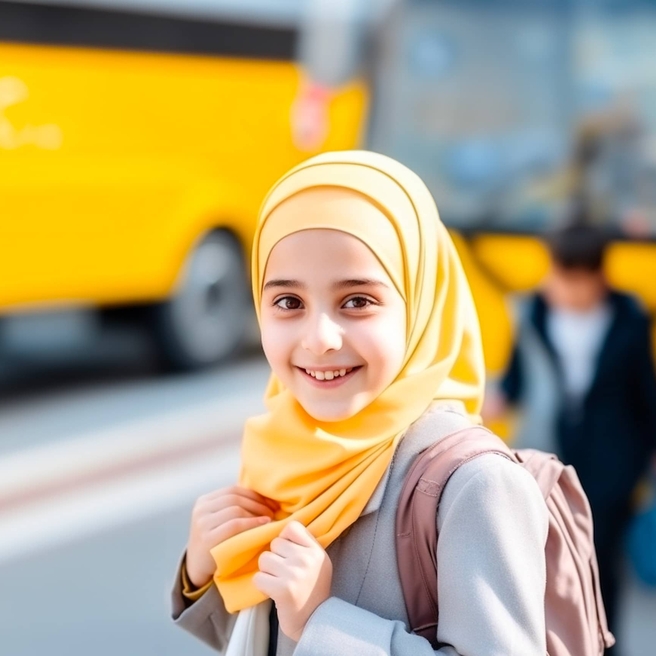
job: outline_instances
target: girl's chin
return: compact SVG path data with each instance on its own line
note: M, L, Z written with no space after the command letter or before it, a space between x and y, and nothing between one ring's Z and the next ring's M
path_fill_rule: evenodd
M345 421L350 419L359 413L373 401L374 399L350 398L341 402L334 400L331 402L297 397L298 401L308 415L317 421L323 423L332 423Z
M313 403L304 403L299 401L305 412L318 422L325 423L334 423L348 420L357 414L361 408L356 408L349 406L335 404Z

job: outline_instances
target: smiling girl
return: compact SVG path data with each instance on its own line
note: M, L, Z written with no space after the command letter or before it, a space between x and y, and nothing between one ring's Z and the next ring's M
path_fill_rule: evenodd
M239 619L265 615L272 632L261 648L270 655L347 655L545 656L545 545L548 526L547 509L534 478L519 465L490 453L463 464L447 482L436 517L439 534L437 561L440 608L436 652L426 638L410 633L396 562L395 515L403 482L416 456L435 442L478 421L484 378L479 328L469 288L454 248L427 188L415 174L389 158L363 151L322 154L298 166L277 182L263 203L253 249L252 280L264 351L273 372L266 396L268 413L246 422L239 485L205 495L194 505L188 546L173 591L173 618L178 624L220 651L226 650Z

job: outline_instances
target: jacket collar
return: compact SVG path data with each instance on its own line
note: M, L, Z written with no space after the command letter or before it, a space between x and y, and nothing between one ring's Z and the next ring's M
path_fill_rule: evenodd
M379 511L390 480L394 477L393 487L397 485L402 485L410 468L419 454L437 441L466 426L471 425L471 421L467 416L464 404L458 401L435 401L418 420L409 427L399 443L388 467L362 512L360 517ZM440 413L438 428L436 431L435 413Z

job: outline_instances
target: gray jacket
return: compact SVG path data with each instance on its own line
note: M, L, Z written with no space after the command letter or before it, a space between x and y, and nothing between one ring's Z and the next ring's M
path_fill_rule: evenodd
M421 417L403 437L384 480L379 485L360 518L327 549L333 565L332 597L315 610L298 644L279 633L278 656L433 656L543 656L546 652L545 607L545 548L548 526L547 509L535 480L522 467L496 455L484 455L464 465L453 475L445 489L437 515L439 537L437 554L440 610L437 640L446 646L435 652L426 639L407 632L407 617L397 570L394 533L396 508L405 477L416 455L440 438L468 425L468 419L458 413L435 406ZM173 621L219 651L225 650L236 616L227 613L215 585L187 609L178 572L173 592Z

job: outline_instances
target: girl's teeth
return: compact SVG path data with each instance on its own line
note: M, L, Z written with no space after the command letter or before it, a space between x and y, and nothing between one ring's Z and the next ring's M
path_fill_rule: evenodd
M319 380L326 380L330 381L338 377L344 376L352 371L352 367L348 369L343 369L332 371L328 371L324 372L320 371L313 371L305 368L306 373L311 376Z

